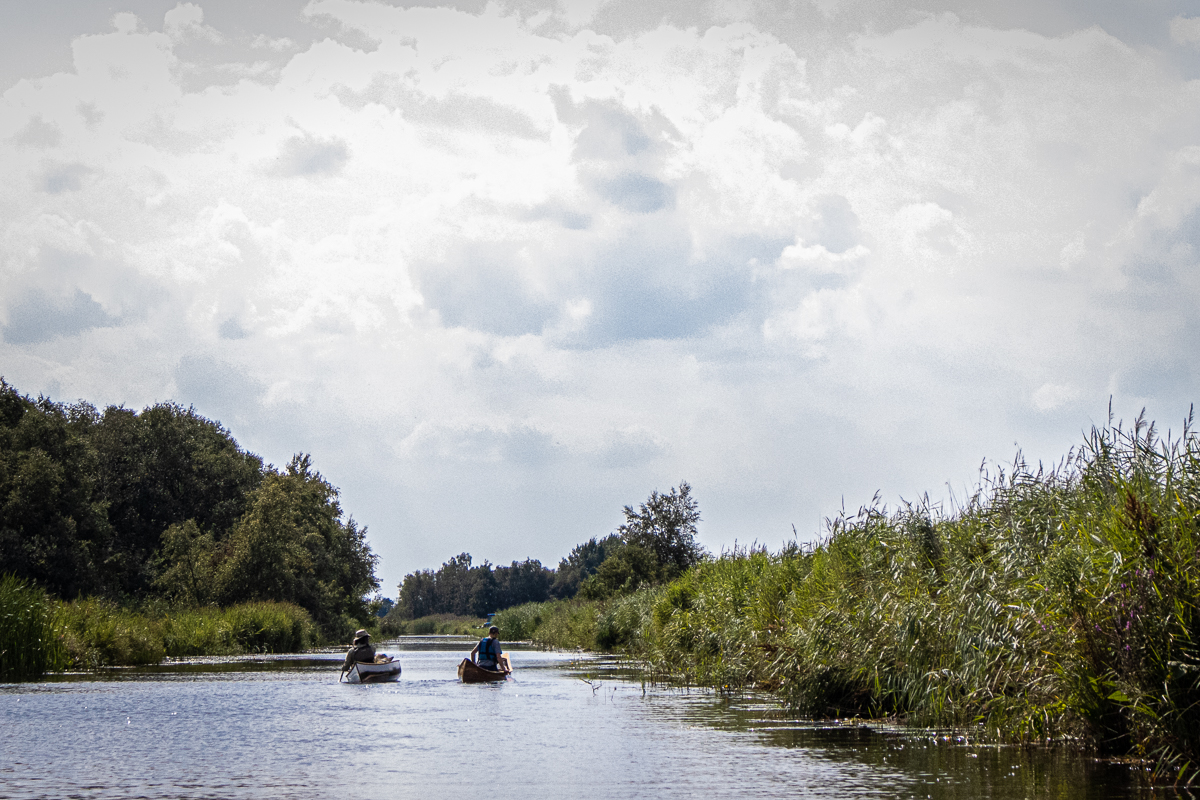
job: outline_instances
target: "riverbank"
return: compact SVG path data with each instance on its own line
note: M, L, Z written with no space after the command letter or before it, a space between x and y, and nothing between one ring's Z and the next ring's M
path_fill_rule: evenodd
M322 632L305 610L293 604L273 602L251 602L222 608L149 606L134 611L97 598L62 603L48 596L44 590L11 576L0 576L0 681L37 679L49 671L155 664L168 657L213 656L264 652L279 653L304 651L322 643Z
M974 738L1088 748L1100 753L1147 759L1156 781L1195 783L1200 753L1200 443L1189 429L1179 441L1163 442L1149 425L1137 424L1133 430L1100 429L1055 469L1033 468L1020 462L1010 471L984 476L976 494L952 512L922 502L891 512L875 507L830 521L827 537L815 545L795 545L776 554L757 549L735 551L700 565L668 585L602 603L558 602L509 609L497 617L507 639L526 638L549 646L620 650L639 658L654 675L722 689L749 687L771 691L795 714L811 717L900 717L915 725L963 728Z

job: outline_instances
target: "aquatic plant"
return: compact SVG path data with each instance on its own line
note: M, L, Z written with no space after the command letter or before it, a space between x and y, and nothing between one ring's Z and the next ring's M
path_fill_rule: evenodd
M112 603L93 598L61 604L65 645L71 665L86 668L157 663L165 657L181 657L199 655L230 655L260 652L295 652L315 646L320 640L320 632L307 611L293 604L273 602L246 603L222 609L215 607L176 608L151 606L142 611L121 608Z
M574 599L525 604L500 611L492 620L500 629L502 639L509 641L523 640L558 649L605 649L598 645L596 640L599 612L603 605L598 602Z
M1141 418L1129 429L1111 426L1093 430L1083 446L1052 469L1032 468L1018 458L1012 469L983 475L978 492L950 513L924 499L889 512L877 503L829 521L827 535L815 545L795 545L777 554L742 548L695 567L660 593L646 630L632 642L655 671L718 687L754 686L776 691L796 713L814 716L900 715L916 725L963 726L978 736L1025 742L1068 741L1149 759L1157 780L1195 782L1200 761L1200 537L1200 445L1189 421L1180 439L1164 440Z
M0 575L0 681L15 681L36 679L46 672L62 668L65 663L65 653L60 635L60 621L55 604L43 590L12 575Z

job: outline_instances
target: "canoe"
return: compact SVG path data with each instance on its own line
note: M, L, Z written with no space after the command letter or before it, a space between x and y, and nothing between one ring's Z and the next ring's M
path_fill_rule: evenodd
M397 681L401 674L401 666L398 660L384 663L355 663L346 674L347 681L354 684L388 682Z
M486 669L475 664L468 658L464 658L458 667L458 677L464 683L496 682L505 680L511 670L507 654L501 654L500 659L502 664L509 668L505 670L496 670Z

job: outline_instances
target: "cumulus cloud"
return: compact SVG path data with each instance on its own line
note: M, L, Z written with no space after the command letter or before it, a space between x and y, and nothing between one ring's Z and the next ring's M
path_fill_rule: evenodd
M108 31L74 37L72 69L12 85L0 101L0 248L7 380L130 405L174 396L239 424L233 431L277 462L311 448L398 570L427 565L465 548L491 558L552 557L607 525L605 513L685 477L697 487L713 536L769 539L878 489L911 495L972 471L981 456L1005 458L1014 440L1051 458L1108 399L1177 411L1196 389L1197 319L1200 91L1154 53L1092 23L1052 34L896 4L833 5L798 25L766 4L686 6L618 0L462 10L342 0L316 0L289 26L218 30L200 3L180 3L158 20L118 13ZM1194 19L1159 20L1177 45L1193 45ZM1065 433L1047 437L1045 423L1074 414ZM474 500L448 503L470 481Z
M1200 45L1200 17L1191 17L1177 16L1170 21L1170 32L1171 38L1176 44Z

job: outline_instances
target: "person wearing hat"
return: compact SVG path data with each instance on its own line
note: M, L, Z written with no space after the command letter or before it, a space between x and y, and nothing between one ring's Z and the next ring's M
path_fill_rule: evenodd
M373 663L375 658L375 649L370 642L370 634L363 628L356 631L352 646L346 656L342 672L348 671L355 663Z
M489 629L489 636L481 639L470 654L471 660L481 667L492 670L500 669L500 659L502 652L498 637L499 633L498 627L493 625Z

